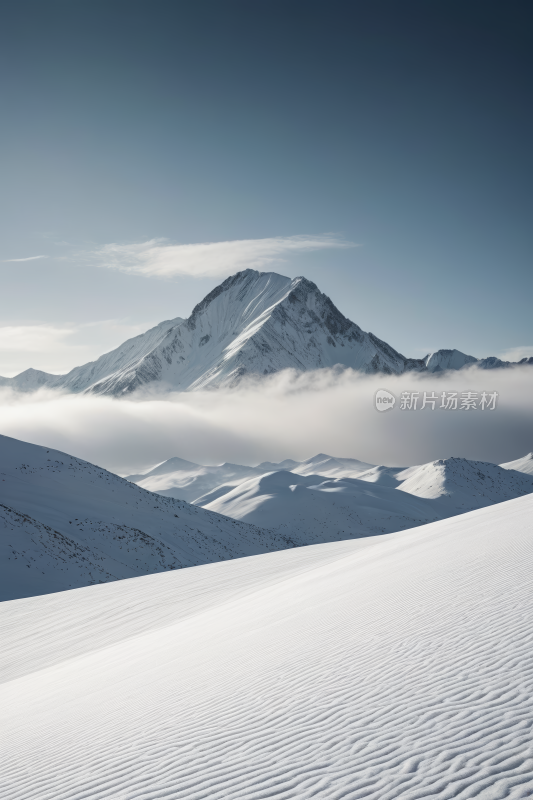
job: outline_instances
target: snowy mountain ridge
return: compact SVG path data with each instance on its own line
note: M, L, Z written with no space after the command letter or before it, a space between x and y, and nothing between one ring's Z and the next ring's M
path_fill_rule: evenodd
M374 468L355 477L336 477L326 478L322 475L282 470L251 478L235 487L222 487L195 501L196 505L288 536L300 545L314 541L333 541L354 537L388 533L443 519L533 493L533 475L484 462L472 461L462 458L448 458L409 468ZM375 478L377 469L381 469L381 480Z
M85 461L55 450L0 436L0 600L36 595L174 569L292 547L293 543L285 537L207 511L187 503L155 494Z
M411 493L418 494L419 490L427 493L418 496L446 496L448 487L457 492L459 485L467 485L469 494L484 493L493 479L493 489L497 494L513 484L509 471L533 475L533 454L499 466L494 464L453 457L407 468L401 467L376 466L353 458L340 458L321 453L300 462L288 458L280 462L264 462L256 466L229 464L205 466L176 457L169 459L144 473L129 475L125 478L152 492L204 506L232 490L244 482L273 472L287 471L296 476L318 476L322 479L356 479L396 489L409 485ZM433 494L429 493L429 486L435 486ZM508 499L515 494L501 498Z
M0 384L21 391L32 391L44 386L76 392L90 392L121 397L145 386L186 391L223 385L233 386L245 376L264 376L290 368L303 371L339 366L370 374L399 374L411 370L437 372L449 369L459 369L475 364L487 369L512 366L493 357L480 360L456 350L440 350L421 359L407 358L372 333L368 333L345 317L316 285L304 277L292 279L272 272L264 273L249 269L228 278L213 290L196 306L188 319L175 318L161 323L145 333L130 340L95 361L75 368L65 375L53 375L30 369L12 378L0 378ZM518 363L533 363L533 358Z
M177 457L169 459L145 473L129 475L125 478L150 491L166 496L200 505L215 499L213 491L218 497L245 481L272 472L288 470L292 473L305 476L318 475L331 478L342 477L357 477L363 472L367 471L372 465L351 458L334 458L322 453L301 462L287 459L280 463L264 462L254 467L228 463L215 466L207 466L196 464Z

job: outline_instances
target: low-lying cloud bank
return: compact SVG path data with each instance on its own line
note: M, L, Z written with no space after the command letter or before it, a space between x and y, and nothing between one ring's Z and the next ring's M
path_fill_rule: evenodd
M305 459L319 452L359 459L376 464L409 465L452 456L503 463L533 451L533 368L487 371L474 368L442 376L413 374L395 377L365 376L349 371L321 370L300 375L290 371L241 385L238 389L187 393L139 394L127 399L57 393L44 390L32 395L20 395L8 390L0 390L0 433L62 450L122 474L141 471L175 455L198 463L213 464L228 461L251 464L266 460ZM480 394L498 392L496 409L457 410L440 408L442 392L457 392L460 406L462 393L469 392ZM392 393L398 398L394 408L384 413L375 409L375 394L380 388ZM399 409L402 392L419 392L418 409ZM438 395L437 407L421 409L424 392Z

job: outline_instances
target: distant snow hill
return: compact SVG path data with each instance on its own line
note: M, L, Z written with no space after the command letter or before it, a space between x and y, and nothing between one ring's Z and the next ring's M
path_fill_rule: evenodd
M248 269L230 277L208 294L195 308L187 321L179 318L163 322L147 332L127 341L117 349L64 375L53 375L31 369L11 378L0 378L0 384L21 391L34 391L44 386L76 392L90 392L121 397L145 386L163 389L192 390L223 385L234 386L245 376L265 376L288 368L305 371L338 366L368 373L400 374L410 370L435 372L466 367L474 363L485 369L508 367L512 364L493 357L480 360L456 350L440 350L421 359L409 359L371 333L367 333L344 316L315 284L303 277L292 279L273 273L263 273ZM523 358L520 364L533 363L533 358Z
M451 458L409 468L376 466L354 459L319 454L303 462L288 459L279 463L265 462L253 468L231 463L207 467L173 457L145 474L129 475L128 479L149 490L168 497L187 500L195 505L284 534L300 545L397 531L521 496L533 492L533 457L529 456L503 466L459 458Z
M327 479L319 475L304 475L286 471L279 471L249 479L227 492L198 500L196 505L283 534L300 544L309 543L312 531L314 541L331 541L352 536L365 536L401 530L522 496L533 492L533 476L487 463L458 458L450 458L403 470L388 468L374 468L355 477Z
M533 499L532 495L411 530L379 537L305 547L0 604L0 761L0 796L6 800L127 800L263 800L267 798L289 800L465 798L517 800L533 796L532 721Z
M533 452L531 452L524 457L514 461L503 464L501 466L506 469L510 469L519 471L529 475L533 475Z
M332 457L324 454L320 454L300 463L290 459L278 463L264 462L255 467L251 467L228 463L216 466L203 466L175 457L164 462L146 473L128 475L127 479L150 491L169 497L186 500L197 505L202 505L215 499L247 480L273 471L288 470L299 475L319 475L331 478L342 477L356 477L370 469L373 465L353 459Z

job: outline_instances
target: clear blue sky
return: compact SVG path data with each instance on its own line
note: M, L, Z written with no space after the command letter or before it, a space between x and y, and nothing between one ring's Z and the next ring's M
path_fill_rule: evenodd
M2 97L0 209L0 269L1 281L0 374L13 374L31 365L59 372L90 359L157 321L187 314L224 275L162 277L102 268L95 252L112 243L133 246L157 238L180 244L333 234L360 247L295 250L267 268L289 275L307 275L350 318L411 357L445 346L484 356L532 346L533 12L530 2L372 0L347 2L302 0L172 0L18 0L3 7L0 35L0 77Z

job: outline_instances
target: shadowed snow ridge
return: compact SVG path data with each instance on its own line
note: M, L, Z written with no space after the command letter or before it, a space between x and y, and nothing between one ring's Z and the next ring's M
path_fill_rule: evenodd
M291 547L294 543L286 537L205 510L187 503L151 493L105 470L61 452L0 436L0 600L58 591L87 585Z

